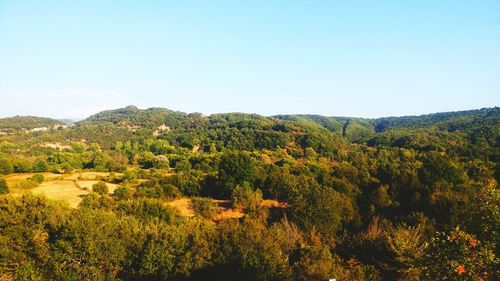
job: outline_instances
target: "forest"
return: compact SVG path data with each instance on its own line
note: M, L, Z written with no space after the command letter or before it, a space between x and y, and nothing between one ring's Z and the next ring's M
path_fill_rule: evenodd
M120 109L104 111L68 126L58 120L36 117L15 117L0 119L0 280L359 280L499 280L500 200L500 107L414 116L371 119L312 115L280 115L267 117L254 114L233 113L215 114L185 113L162 108L141 109L130 106Z

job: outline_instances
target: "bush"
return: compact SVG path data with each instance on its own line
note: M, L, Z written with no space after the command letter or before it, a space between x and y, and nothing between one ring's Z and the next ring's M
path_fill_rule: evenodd
M140 184L136 189L137 190L136 197L146 197L160 199L160 198L167 199L171 199L179 197L180 193L177 187L169 183L166 179L161 179L153 178L149 180Z
M236 208L242 208L252 212L253 211L257 211L262 204L262 191L258 189L254 191L249 184L245 182L242 186L238 185L232 192L232 197L233 203Z
M290 202L290 208L288 209L289 219L298 225L305 231L310 231L314 229L322 234L326 234L331 236L335 234L341 224L342 206L342 198L337 192L330 188L321 187L316 185L304 186L300 189L298 194L294 195Z
M208 219L212 218L212 217L218 213L219 209L219 208L216 203L212 201L213 200L209 198L195 197L191 199L191 206L196 213L201 216Z
M8 174L13 172L14 170L12 163L7 159L3 158L0 158L0 174Z
M30 180L39 184L43 182L44 180L44 175L42 174L35 174L30 178L29 178Z
M23 180L19 182L15 185L16 188L21 189L30 189L38 186L40 184L36 182L29 179L25 180Z
M98 194L94 193L88 193L79 204L79 207L94 209L101 209L110 210L114 207L115 203L115 202L112 197L104 196L99 196Z
M5 179L4 178L0 178L0 194L5 194L9 193L9 189Z
M101 195L105 195L109 193L109 190L107 184L101 181L92 186L92 190L97 193Z
M48 166L46 162L42 160L39 160L34 164L33 169L34 172L46 172L48 170Z
M130 215L135 217L138 219L146 221L154 219L157 219L166 223L173 223L177 217L176 213L176 209L170 206L164 204L164 202L156 199L143 198L141 199L126 201L121 201L114 207L114 212L121 215Z
M117 188L116 188L114 192L113 193L113 198L117 200L125 200L132 199L134 195L134 191L132 188L125 186L121 186Z
M493 247L483 243L474 236L464 231L457 227L448 234L438 232L432 239L424 259L426 277L431 278L438 276L443 280L493 280L498 262L495 256Z

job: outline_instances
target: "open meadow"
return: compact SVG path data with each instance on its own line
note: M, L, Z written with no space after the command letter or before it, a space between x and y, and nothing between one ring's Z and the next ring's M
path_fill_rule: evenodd
M43 173L44 181L35 187L26 189L18 187L19 183L28 179L34 175L34 173L13 174L5 176L6 183L11 187L11 194L18 196L24 193L30 192L34 194L42 194L50 199L67 201L70 207L76 208L84 196L88 194L92 189L93 185L99 182L96 178L101 177L109 176L109 173L87 172L82 173L66 174ZM116 184L106 183L110 193L113 193L117 186Z

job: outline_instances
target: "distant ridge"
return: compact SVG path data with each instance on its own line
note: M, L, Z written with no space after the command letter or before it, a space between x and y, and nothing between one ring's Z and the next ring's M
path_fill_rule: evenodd
M26 129L31 129L45 127L52 127L58 125L64 125L65 123L61 121L50 118L45 117L27 116L13 116L15 117L0 118L0 129L11 129L15 130Z

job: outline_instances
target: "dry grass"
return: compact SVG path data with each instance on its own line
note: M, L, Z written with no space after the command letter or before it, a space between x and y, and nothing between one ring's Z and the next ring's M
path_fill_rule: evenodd
M22 173L18 174L12 174L5 176L5 180L9 186L13 186L21 181L25 180L33 176L36 173ZM44 176L45 180L52 180L61 179L65 176L64 175L51 173L42 173Z
M65 200L69 203L70 207L76 208L81 201L84 195L88 194L88 191L82 190L76 186L73 181L61 180L54 181L47 181L43 182L38 186L32 189L23 192L31 192L34 194L44 194L47 198L59 200Z
M23 193L30 192L37 194L43 194L48 198L58 200L66 200L72 208L76 208L81 201L83 196L87 194L92 190L92 186L99 181L95 179L99 176L108 176L110 173L96 172L85 172L68 175L64 175L49 173L43 173L46 180L38 186L29 190L11 189L12 195L19 195ZM212 200L223 210L213 218L216 221L241 218L245 215L244 211L233 209L231 201L227 200ZM191 198L181 198L166 203L168 205L177 208L182 216L189 217L194 217L195 213L191 206ZM10 187L21 181L33 176L33 172L28 174L12 174L5 177L7 182ZM267 208L286 208L286 205L275 200L263 200L262 205ZM113 193L117 186L116 184L107 183L110 193Z
M220 212L212 218L215 221L219 221L229 219L236 219L241 218L245 216L245 211L238 209L233 209L231 200L218 200L214 199L213 201L221 208L221 212ZM182 198L167 202L167 205L177 208L182 216L189 217L194 217L195 213L191 206L191 198ZM268 208L286 208L286 204L279 202L275 200L263 200L262 206Z
M71 146L62 144L63 143L56 142L54 143L45 143L40 146L50 148L61 150L61 151L65 149L71 149Z
M241 210L229 209L225 209L225 210L214 216L213 219L215 221L219 221L229 219L236 219L241 218L245 216L245 213Z
M92 186L100 181L91 181L87 180L85 181L78 181L76 182L78 186L79 187L83 189L92 190ZM109 193L113 193L114 191L118 186L117 184L107 183L106 182L107 187L108 185Z
M217 203L218 207L220 207L222 211L214 216L213 220L218 221L226 219L230 219L241 218L245 215L243 211L231 209L231 202L228 200L213 200L213 202ZM182 216L189 217L194 217L195 213L191 206L191 198L182 198L180 199L174 200L166 203L170 206L177 208Z
M86 180L96 180L98 176L99 177L105 177L109 176L110 173L108 172L81 172L79 173L75 173L65 177L65 179L72 180L79 180L77 179Z
M195 212L194 211L191 207L191 199L187 198L183 198L175 200L168 202L167 201L167 205L178 209L180 214L183 216L189 217L193 217L195 216Z
M18 174L12 174L5 177L7 183L11 189L11 194L16 195L20 195L24 193L30 192L34 194L44 194L47 198L57 200L64 200L68 202L71 207L76 208L81 201L83 196L89 193L95 183L97 183L96 177L109 175L109 173L91 172L85 172L68 175L64 175L49 173L43 173L45 180L39 186L26 190L13 188L16 184L23 180L25 180L34 175L34 173ZM110 193L113 193L117 186L116 184L107 183ZM91 178L95 180L88 180L76 181L81 174L83 178Z
M266 199L262 201L262 206L268 208L286 208L287 206L287 204L286 203L282 203L276 200L272 200Z

